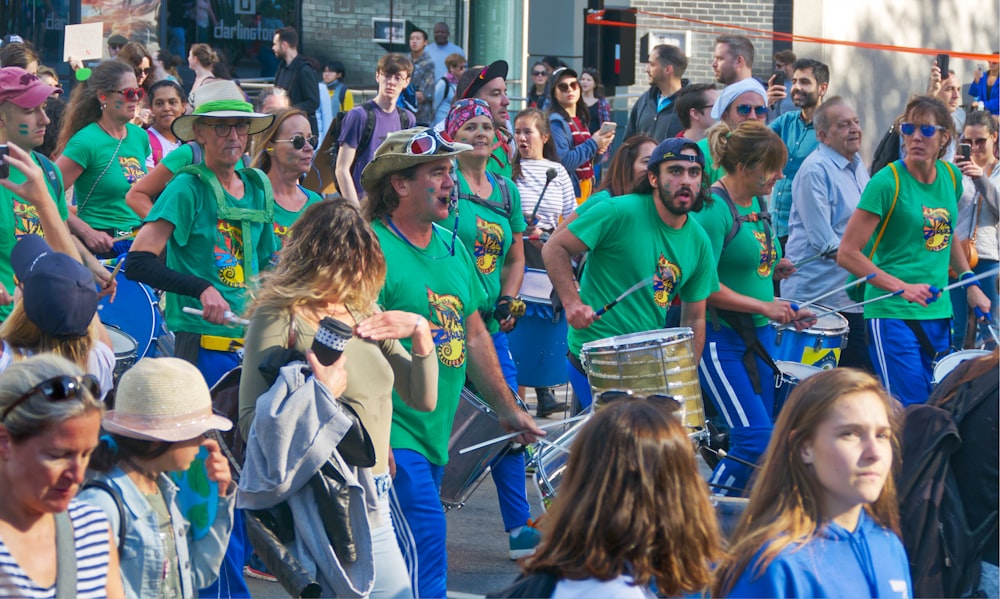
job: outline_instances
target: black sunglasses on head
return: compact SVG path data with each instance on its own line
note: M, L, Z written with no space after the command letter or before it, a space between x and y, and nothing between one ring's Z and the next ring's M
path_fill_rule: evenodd
M100 386L96 377L89 374L78 376L61 375L44 381L36 385L20 396L6 408L0 416L0 421L5 420L12 410L36 395L41 395L50 401L62 401L80 397L84 391L89 392L94 399L100 397Z

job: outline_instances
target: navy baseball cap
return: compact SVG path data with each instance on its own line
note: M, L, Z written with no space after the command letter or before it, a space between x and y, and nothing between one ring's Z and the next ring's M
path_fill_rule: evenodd
M660 143L653 151L648 162L647 169L651 172L655 172L656 167L663 162L676 160L692 162L696 163L704 169L705 163L704 156L697 143L685 138L676 137L674 138L669 138ZM694 149L695 155L682 154L682 151L688 148Z
M47 335L58 338L71 338L85 336L97 310L98 296L95 280L91 272L73 257L53 250L44 239L36 235L25 235L16 243L11 252L11 264L22 289L22 303L29 319Z

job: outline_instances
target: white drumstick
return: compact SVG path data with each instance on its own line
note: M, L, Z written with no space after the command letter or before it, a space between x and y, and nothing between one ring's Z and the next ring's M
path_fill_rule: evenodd
M531 432L526 430L522 430L491 439L459 450L459 454L463 455L469 452L497 443L508 440L526 433ZM587 418L592 414L587 413L563 420L542 425L537 428L544 429L551 428Z
M812 305L828 297L852 287L868 281L875 277L877 273L871 273L865 277L857 279L806 302L799 304L799 309Z
M229 322L243 326L249 325L250 321L237 316L231 311L227 310L224 314L225 319ZM182 307L183 312L200 316L204 314L203 310L191 307Z

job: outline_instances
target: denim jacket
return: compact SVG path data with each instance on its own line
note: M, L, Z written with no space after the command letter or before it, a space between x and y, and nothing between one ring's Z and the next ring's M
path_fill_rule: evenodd
M126 597L133 599L159 596L162 582L165 551L161 541L156 513L141 492L121 469L117 467L107 473L98 474L95 478L104 481L119 493L125 508L126 529L125 546L121 553L120 566ZM189 523L184 519L176 500L177 488L167 476L161 474L157 481L173 522L174 540L179 566L182 595L185 599L197 597L197 590L208 586L217 579L231 533L235 493L219 498L217 516L211 529L202 539L194 540L189 534ZM115 501L105 490L89 487L79 493L79 499L100 507L107 515L110 521L115 542L119 540L120 515Z

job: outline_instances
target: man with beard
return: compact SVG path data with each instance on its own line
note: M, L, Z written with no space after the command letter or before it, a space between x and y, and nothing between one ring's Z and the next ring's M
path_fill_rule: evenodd
M751 78L755 52L752 42L744 36L732 35L725 35L717 38L713 57L712 67L717 81L727 86L742 80Z
M651 87L647 92L642 95L633 107L627 123L624 140L638 133L647 134L658 142L669 137L674 137L684 129L675 111L675 103L683 87L682 78L688 64L688 59L682 50L676 46L663 44L654 47L650 53L647 71Z
M793 72L791 93L793 103L799 110L783 114L770 124L771 129L779 135L787 147L789 156L783 172L784 178L778 181L771 196L770 210L774 217L775 231L783 249L789 236L788 227L789 212L792 204L792 187L795 176L806 157L816 149L818 143L813 123L813 116L828 88L829 76L828 65L812 59L804 58L796 61L793 65Z
M275 78L275 86L287 91L292 106L306 113L313 134L319 133L315 113L320 109L319 86L320 77L307 60L299 55L298 50L299 36L293 27L283 27L276 30L273 39L273 51L279 62Z
M707 193L703 180L704 156L694 141L672 137L659 144L651 155L646 178L639 183L632 194L604 200L578 217L567 228L556 232L543 247L542 254L550 279L564 304L570 328L568 338L571 382L583 408L590 404L590 388L579 358L582 345L587 342L613 336L662 328L673 297L679 295L682 301L681 325L693 329L695 358L699 360L705 337L705 307L708 296L720 288L710 242L703 229L687 212L701 208ZM598 308L609 303L630 286L652 275L654 281L621 300L615 309L600 316L596 314ZM579 289L572 273L570 257L589 250L586 272Z

